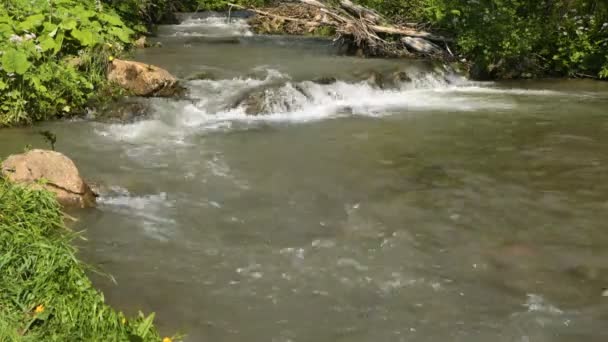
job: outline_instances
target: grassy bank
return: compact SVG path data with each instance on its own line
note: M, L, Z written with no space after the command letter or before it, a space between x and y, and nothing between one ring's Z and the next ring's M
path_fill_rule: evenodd
M0 179L0 341L6 342L19 341L162 341L152 322L153 316L128 318L106 305L102 294L95 290L85 274L86 266L77 260L75 248L70 244L75 235L64 228L62 214L52 195L48 192L27 190Z

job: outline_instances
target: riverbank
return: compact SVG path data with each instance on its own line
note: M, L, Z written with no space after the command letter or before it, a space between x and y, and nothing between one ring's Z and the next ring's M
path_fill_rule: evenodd
M556 77L608 79L608 4L598 1L556 1L549 3L510 3L500 4L454 0L379 1L369 0L350 1L300 0L296 1L261 1L262 7L249 6L257 15L251 21L255 31L263 33L310 34L333 35L341 41L354 46L353 51L361 50L360 55L401 56L422 56L460 62L470 70L470 77L477 80L522 79Z
M0 178L0 275L0 341L150 341L159 342L161 338L153 324L154 314L148 316L128 317L105 304L103 295L94 288L86 273L91 270L77 259L76 250L71 243L79 235L68 230L64 224L64 217L59 206L51 193L43 191L33 191L10 183ZM163 341L172 341L169 337Z
M485 80L522 78L565 77L604 79L608 77L608 4L598 1L558 1L545 4L514 3L500 5L466 2L458 0L375 1L367 0L339 2L356 6L353 14L360 22L331 13L332 21L342 21L343 27L323 25L325 12L320 16L318 4L334 7L336 2L304 0L294 2L258 0L217 1L169 0L154 3L146 0L114 1L63 1L58 3L41 0L27 1L22 0L0 5L0 127L27 124L51 119L79 116L109 100L122 97L128 93L106 80L108 65L113 58L127 55L141 36L155 31L154 26L159 22L175 20L174 11L234 10L232 3L252 9L263 9L252 21L257 32L334 36L338 35L356 46L351 52L360 55L378 55L378 50L388 50L395 55L411 56L411 50L424 49L422 55L437 55L466 65L472 78ZM368 28L383 28L386 24L450 38L420 42L421 37L401 37L392 30L370 32ZM260 20L262 12L277 13L268 20ZM294 18L290 13L301 13L303 18ZM376 20L375 25L369 26L370 19ZM362 13L359 5L368 6ZM285 5L291 8L285 16ZM312 5L316 11L308 10Z

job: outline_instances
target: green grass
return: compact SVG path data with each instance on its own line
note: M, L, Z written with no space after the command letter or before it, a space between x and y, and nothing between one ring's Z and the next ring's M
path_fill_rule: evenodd
M94 288L85 273L87 267L76 258L76 250L70 243L76 235L65 228L61 211L52 194L45 191L33 191L8 183L0 178L0 342L27 341L162 341L152 322L154 315L128 318L105 304L103 295Z

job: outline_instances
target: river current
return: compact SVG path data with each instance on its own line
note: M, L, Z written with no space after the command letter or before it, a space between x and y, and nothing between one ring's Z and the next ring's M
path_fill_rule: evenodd
M149 99L147 116L128 122L77 120L42 124L38 127L3 130L0 136L0 156L18 152L27 144L46 147L35 131L48 128L58 135L57 149L74 159L85 177L102 185L98 209L75 212L87 241L80 243L82 258L116 278L116 284L103 277L93 277L111 305L128 312L155 311L163 334L187 333L186 341L269 342L365 342L398 341L527 342L608 341L608 297L601 296L608 282L608 83L574 80L472 82L446 66L425 61L368 59L343 56L331 41L306 37L257 36L251 33L244 19L207 15L185 16L181 25L161 26L156 39L164 46L137 51L134 59L162 66L183 80L188 92L186 99ZM264 115L249 116L242 97L259 92ZM392 83L388 87L369 80L380 74Z

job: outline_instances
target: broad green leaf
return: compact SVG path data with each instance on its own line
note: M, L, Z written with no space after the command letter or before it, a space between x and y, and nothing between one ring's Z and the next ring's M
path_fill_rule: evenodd
M47 34L52 37L54 37L56 34L58 29L58 25L49 22L45 22L43 25L44 29L43 30L43 34Z
M55 43L54 54L56 54L61 50L63 43L63 42L65 35L63 31L59 31L55 38Z
M0 37L4 37L3 36L7 38L14 33L11 25L3 23L0 23Z
M42 14L36 14L28 17L24 20L18 26L20 30L29 31L33 31L44 22L45 18L46 17Z
M125 43L129 43L131 40L130 41L131 30L127 30L120 28L116 27L112 27L109 31L110 33Z
M80 5L74 7L71 11L72 14L77 17L82 18L89 18L93 17L97 15L97 12L93 11L94 10L89 10Z
M8 88L8 86L4 81L0 79L0 90L6 90L4 89Z
M42 49L42 51L47 51L52 49L55 50L57 46L57 44L54 38L49 35L44 35L39 38L40 46Z
M78 23L75 19L71 18L67 18L60 24L61 28L62 28L65 30L72 30L76 28Z
M71 31L71 36L78 40L83 46L91 46L95 44L96 40L92 32L88 31L83 31L76 29L75 29Z
M27 59L27 55L22 51L12 49L5 52L2 57L2 66L5 72L10 73L16 73L22 75L30 68L31 64Z
M99 18L100 20L108 23L115 26L124 26L124 24L122 20L118 16L114 15L106 14L107 13L103 13L99 15Z

